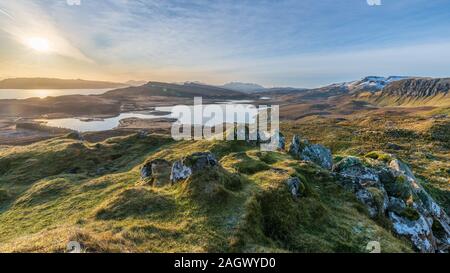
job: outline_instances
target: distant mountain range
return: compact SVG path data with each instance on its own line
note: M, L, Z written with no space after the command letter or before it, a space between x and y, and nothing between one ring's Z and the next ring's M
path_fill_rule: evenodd
M267 88L258 84L252 83L231 82L220 86L221 87L232 90L249 94L271 92L282 93L299 91L306 90L305 88L283 87L275 87Z
M361 106L358 102L382 106L450 106L450 78L435 78L392 76L386 77L370 76L359 80L349 82L337 83L317 88L307 89L298 89L298 88L279 90L278 89L267 91L263 94L270 97L279 102L287 103L297 105L297 104L332 105L345 109L354 104Z
M96 89L117 88L126 86L127 84L102 81L93 81L77 79L67 79L45 78L12 78L0 81L0 89Z
M129 81L125 83L119 83L100 81L92 81L77 79L71 80L47 78L21 78L7 79L0 81L0 89L78 89L119 88L106 93L105 97L137 97L141 96L188 97L201 96L207 98L217 98L244 99L253 98L257 95L262 96L284 96L287 101L308 100L312 101L350 95L355 98L367 100L382 105L398 105L409 104L420 105L425 99L428 105L443 104L449 103L450 78L436 78L393 76L386 77L374 76L369 76L358 80L332 84L323 87L308 89L304 88L278 87L269 88L253 83L231 82L220 86L210 85L197 82L173 83L134 81Z

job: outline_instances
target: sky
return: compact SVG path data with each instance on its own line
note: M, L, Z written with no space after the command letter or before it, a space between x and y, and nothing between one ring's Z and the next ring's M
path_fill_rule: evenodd
M450 77L450 0L254 0L224 0L220 1L192 0L188 1L172 0L0 0L0 78L21 77L50 77L116 81L140 80L173 82L196 81L214 84L221 84L232 81L251 82L269 86L316 87L332 83L354 80L370 75L386 76L390 75Z

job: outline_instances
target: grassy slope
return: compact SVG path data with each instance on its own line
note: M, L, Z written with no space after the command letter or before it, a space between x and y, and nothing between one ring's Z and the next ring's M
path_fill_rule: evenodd
M420 98L402 97L386 95L374 94L363 93L359 95L360 99L366 100L379 106L391 106L414 107L430 106L441 107L450 107L450 93L437 95L424 98Z
M449 118L435 119L430 117L430 113L425 112L421 115L408 116L402 114L388 113L376 115L355 117L340 121L335 119L320 117L312 117L299 121L282 124L282 131L286 133L289 139L295 133L302 135L314 142L321 143L331 148L333 153L337 156L349 155L362 156L372 151L382 151L392 153L409 164L417 177L421 179L423 184L436 200L440 202L448 213L450 213L450 124ZM389 143L399 145L396 150Z
M81 241L87 251L138 252L179 252L183 251L204 252L250 251L363 252L368 241L380 240L384 252L411 251L410 245L402 239L398 239L380 225L368 218L367 213L352 195L342 190L328 173L312 165L294 160L286 153L261 153L254 147L241 142L173 142L166 137L154 135L144 139L133 136L112 138L99 144L88 144L65 138L55 139L24 147L0 150L0 251L64 251L68 240ZM172 187L154 188L140 184L139 168L145 161L156 158L177 159L193 151L213 151L220 158L223 168L202 173ZM294 201L284 182L290 176L299 176L305 184L304 197Z

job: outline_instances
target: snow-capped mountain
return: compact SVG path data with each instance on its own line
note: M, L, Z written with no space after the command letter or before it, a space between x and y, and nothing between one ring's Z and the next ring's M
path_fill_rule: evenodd
M253 93L263 91L265 88L262 86L257 84L251 83L234 82L230 82L223 85L221 87L232 90L247 93Z
M384 87L393 82L410 78L411 77L399 76L391 76L387 77L373 76L369 76L360 80L351 82L343 83L343 87L345 87L350 91L375 91L382 90Z

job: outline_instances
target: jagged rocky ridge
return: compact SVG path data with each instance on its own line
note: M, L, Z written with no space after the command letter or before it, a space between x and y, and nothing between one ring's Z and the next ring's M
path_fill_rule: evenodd
M439 78L435 79L429 78L410 78L412 79L407 79L393 82L387 85L382 91L382 95L386 95L404 97L422 98L435 96L441 94L448 94L450 87L450 78Z
M318 144L312 144L307 140L294 135L288 152L296 159L311 162L330 172L337 183L349 191L353 192L355 196L367 209L369 216L375 220L387 219L393 232L400 236L408 238L417 250L424 253L448 252L450 245L450 219L445 212L425 190L408 166L393 155L385 154L361 158L352 156L345 157L335 164L330 150ZM146 163L141 170L141 176L144 181L156 187L175 184L184 180L208 168L214 168L221 167L215 155L209 152L198 152L171 163L162 159L157 159ZM297 177L291 177L286 182L287 189L295 199L302 198L305 187L302 181ZM285 137L280 133L278 151L284 151Z

